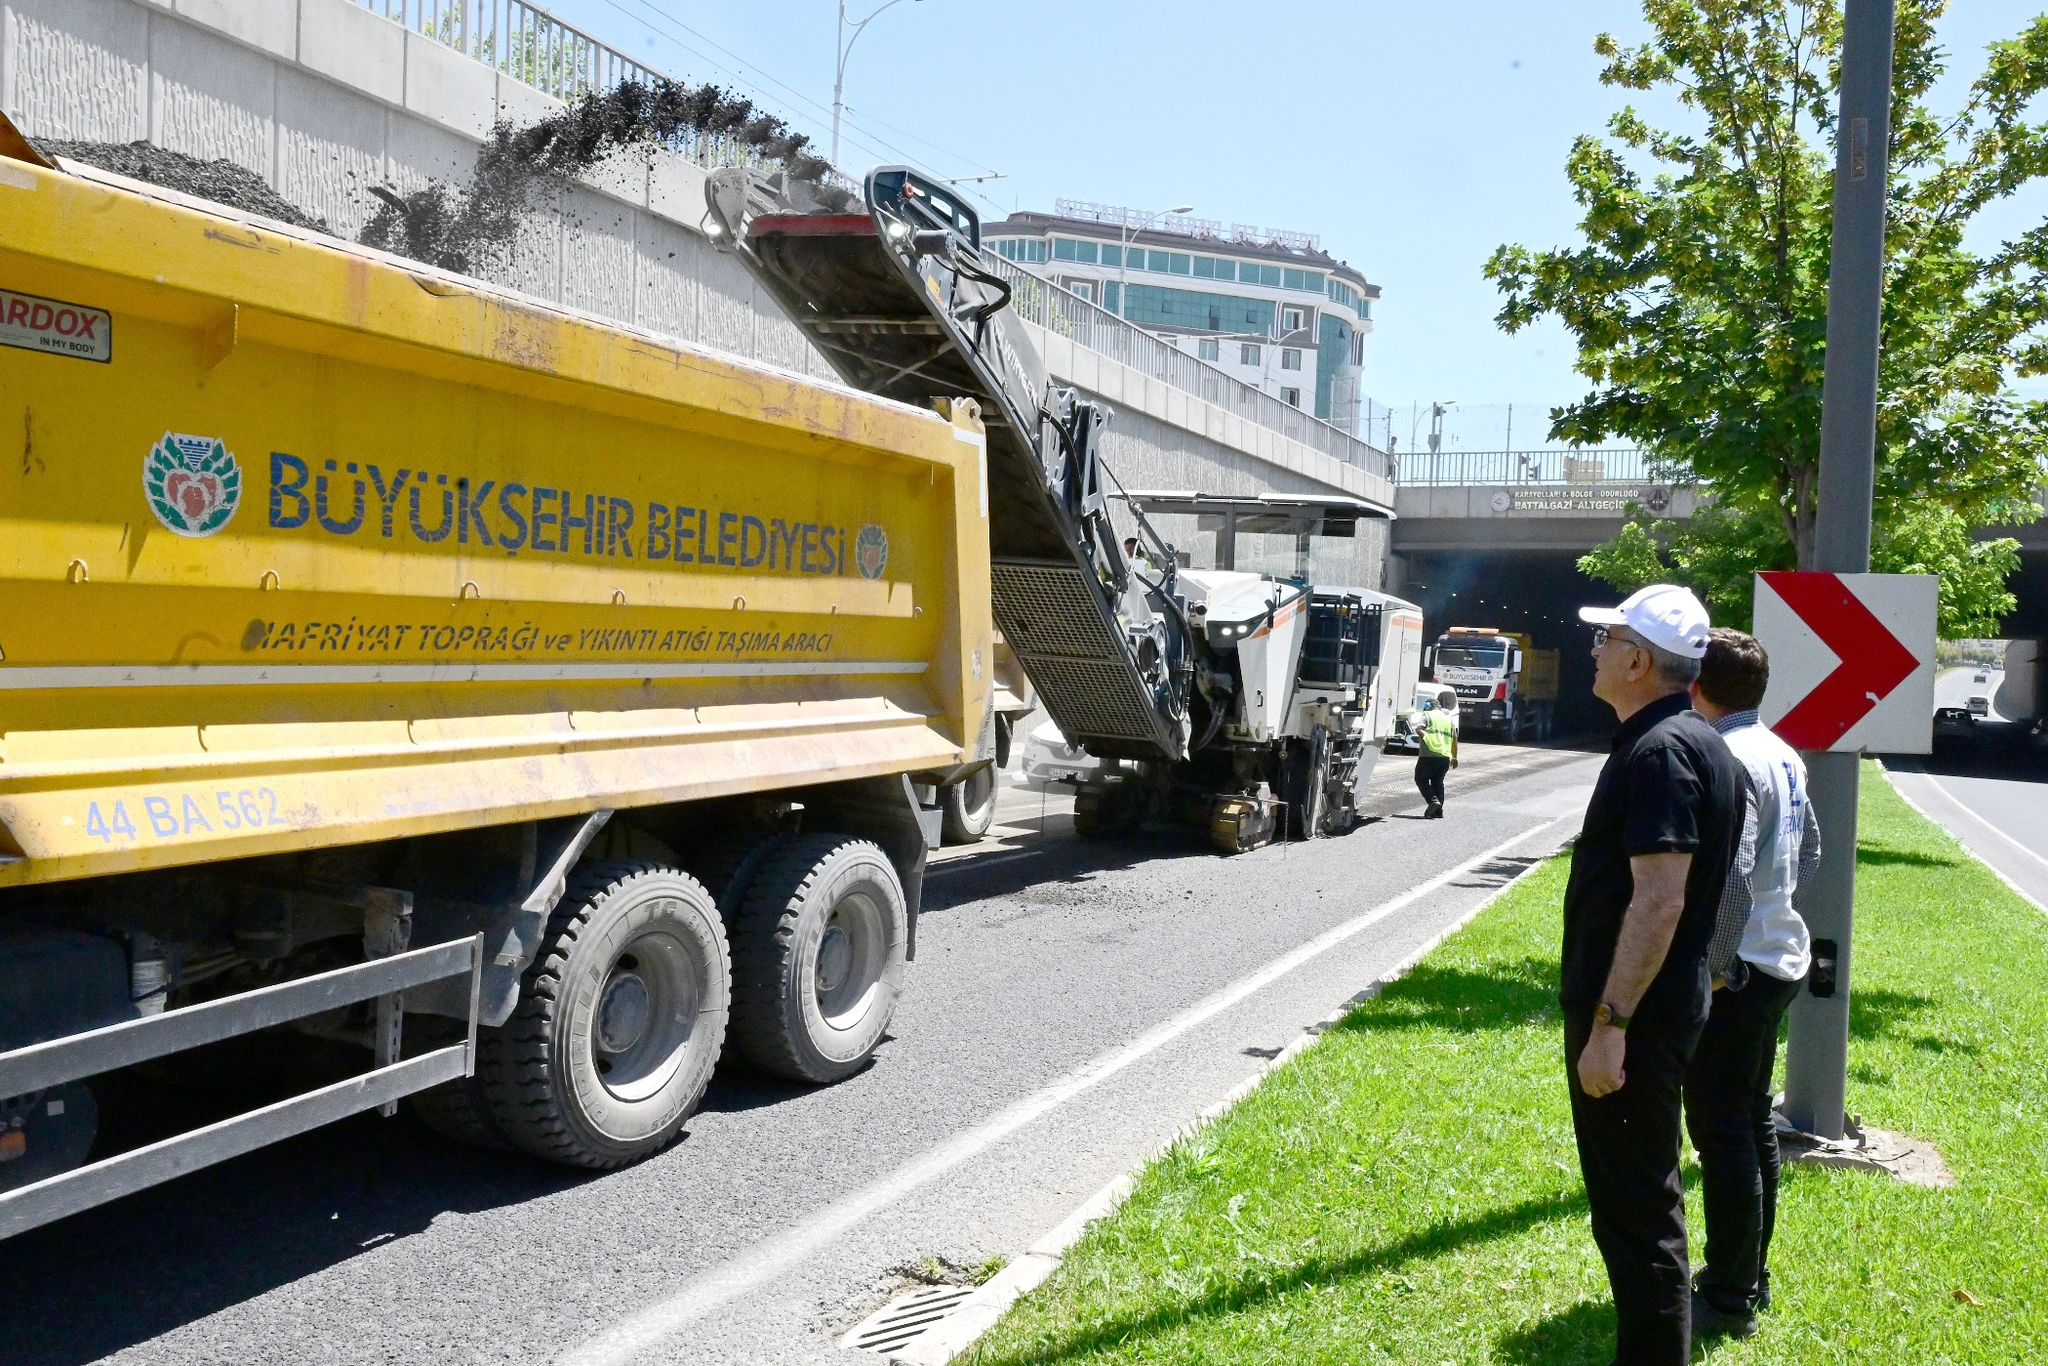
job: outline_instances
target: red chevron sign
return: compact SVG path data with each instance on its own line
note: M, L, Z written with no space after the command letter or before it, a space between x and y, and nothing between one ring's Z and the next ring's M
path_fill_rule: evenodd
M1786 742L1801 750L1924 753L1930 751L1938 581L1933 575L1844 575L1811 571L1759 573L1755 593L1755 633L1770 656L1770 681L1761 717Z

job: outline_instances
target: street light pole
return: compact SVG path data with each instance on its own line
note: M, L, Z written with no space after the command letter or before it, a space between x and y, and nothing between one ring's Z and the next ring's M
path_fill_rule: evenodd
M1130 209L1123 211L1123 221L1120 227L1119 282L1119 304L1116 315L1121 319L1127 319L1127 268L1129 235L1134 230L1130 220ZM1183 215L1192 211L1192 205L1184 204L1165 210L1141 215L1140 226L1148 226L1156 222L1158 218L1166 214Z
M832 114L831 164L837 169L840 157L844 75L851 48L866 26L884 11L903 0L887 0L864 18L857 21L848 21L845 0L838 0L838 27L835 31L837 55ZM850 27L851 37L846 33Z

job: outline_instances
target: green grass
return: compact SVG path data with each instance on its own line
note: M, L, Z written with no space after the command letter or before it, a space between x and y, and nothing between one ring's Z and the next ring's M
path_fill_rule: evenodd
M1590 1235L1569 1127L1554 980L1562 860L1533 872L1479 919L1219 1121L1154 1162L1120 1212L1091 1229L1047 1285L1023 1301L966 1359L981 1366L1055 1362L1453 1362L1604 1363L1612 1349L1613 1314ZM1872 1175L1804 1167L1787 1170L1772 1261L1776 1304L1757 1339L1702 1347L1695 1356L1720 1362L2039 1362L2048 1357L2048 920L1908 808L1871 765L1864 788L1848 1105L1876 1125L1933 1140L1959 1179L1955 1190L1930 1191Z

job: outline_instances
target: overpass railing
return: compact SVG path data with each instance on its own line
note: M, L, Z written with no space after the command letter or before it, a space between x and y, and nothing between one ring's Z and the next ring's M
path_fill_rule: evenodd
M568 100L630 80L654 85L661 74L526 0L355 0L364 7L557 98Z
M1404 486L1593 486L1691 482L1686 473L1641 448L1587 448L1575 450L1396 452L1394 482Z
M653 87L671 78L526 0L352 0L364 8L566 103L631 81ZM779 159L732 132L705 132L684 128L662 140L662 147L708 170L726 165L773 166ZM842 188L855 188L850 180Z
M1097 353L1336 459L1389 479L1393 478L1393 458L1386 452L1167 343L1105 309L1003 258L990 255L985 259L1013 288L1011 308L1023 319Z

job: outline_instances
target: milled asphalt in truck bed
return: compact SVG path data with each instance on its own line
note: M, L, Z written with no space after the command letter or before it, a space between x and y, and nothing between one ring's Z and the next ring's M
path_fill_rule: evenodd
M1583 803L1594 771L1591 755L1477 747L1452 781L1450 819L1420 823L1405 759L1385 759L1368 809L1396 813L1343 837L1223 859L1192 834L1163 833L1132 844L1081 842L1058 816L1019 843L946 859L933 869L909 988L876 1066L840 1086L815 1091L722 1072L683 1142L639 1168L592 1176L441 1144L405 1121L358 1118L0 1245L0 1311L9 1362L548 1362L640 1311L654 1314L764 1240L787 1238L823 1210L1331 928ZM1288 1042L1576 829L1569 819L1335 948L901 1197L702 1318L680 1324L639 1360L683 1362L876 1362L833 1341L904 1282L901 1271L930 1256L964 1266L1018 1252ZM1004 820L1040 809L1036 794L1008 794Z

